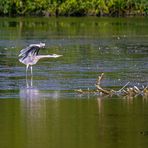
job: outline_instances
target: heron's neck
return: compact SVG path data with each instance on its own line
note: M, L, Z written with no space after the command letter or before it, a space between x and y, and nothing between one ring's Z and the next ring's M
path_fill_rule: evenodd
M51 55L38 55L39 60L40 59L45 58L50 58L54 56Z

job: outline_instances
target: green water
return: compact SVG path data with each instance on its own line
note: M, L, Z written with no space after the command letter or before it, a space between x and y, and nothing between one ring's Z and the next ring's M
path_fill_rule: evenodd
M0 141L1 147L12 147L17 148L23 147L27 148L38 147L36 148L45 147L54 147L52 148L61 147L94 147L92 148L99 147L103 148L110 147L133 147L137 148L142 147L147 147L148 139L147 135L140 134L141 131L147 131L148 127L147 122L148 111L147 109L148 103L140 98L134 100L112 99L114 100L108 99L93 98L89 99L68 99L62 98L59 100L52 100L48 99L32 100L6 99L0 100Z
M98 74L105 73L105 78L102 82L102 86L119 89L128 82L130 82L129 86L136 86L141 87L148 84L148 42L148 22L147 18L104 18L86 17L76 18L0 18L0 147L5 148L69 148L117 148L146 148L148 144L148 98L140 96L135 98L113 97L100 97L96 95L79 95L73 90L78 89L95 89L94 85ZM39 52L42 54L50 54L54 53L63 55L63 57L56 59L44 59L38 62L33 68L33 80L29 75L27 83L33 83L33 88L26 88L25 65L19 63L18 58L19 51L26 46L30 44L41 42L45 42L47 47Z

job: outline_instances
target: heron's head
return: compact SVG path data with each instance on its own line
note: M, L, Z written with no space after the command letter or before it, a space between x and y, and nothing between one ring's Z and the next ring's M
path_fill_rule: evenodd
M40 48L44 48L45 47L45 43L40 43L39 46Z

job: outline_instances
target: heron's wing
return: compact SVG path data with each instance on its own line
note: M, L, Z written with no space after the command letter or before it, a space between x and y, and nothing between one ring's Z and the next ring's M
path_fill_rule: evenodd
M30 55L30 56L34 56L38 55L38 53L40 49L40 47L38 46L34 46L36 45L32 46L31 45L21 50L19 56L26 57Z

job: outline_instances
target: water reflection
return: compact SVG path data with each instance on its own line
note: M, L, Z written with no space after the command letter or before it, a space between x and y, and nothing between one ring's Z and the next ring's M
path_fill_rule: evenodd
M33 87L29 88L21 89L20 92L21 103L22 117L24 118L26 127L26 137L27 145L30 147L40 147L37 145L38 141L40 141L44 139L40 137L45 137L44 133L46 133L46 128L44 127L48 126L46 124L46 109L45 100L42 96L40 92L37 88L31 88Z
M20 97L21 99L25 99L29 100L36 99L36 100L40 99L41 95L40 97L41 94L40 94L38 89L37 88L29 87L31 88L27 87L25 88L20 89Z
M60 91L45 92L38 89L37 87L32 86L30 87L24 87L20 88L20 94L19 92L20 96L20 99L25 100L35 100L33 101L48 99L46 98L51 99L55 99L55 100L61 97L61 95Z
M21 117L23 118L26 129L26 137L25 135L26 140L24 140L28 143L26 143L27 147L37 147L35 148L46 147L50 144L47 139L49 138L50 134L48 130L50 122L54 123L57 119L56 119L58 115L58 103L57 99L60 96L58 92L49 93L45 93L38 89L33 86L32 87L24 88L20 89L20 95L21 103L20 107L21 113L22 114ZM54 114L54 117L51 119L54 120L49 122L50 117L49 114L49 110L51 110L52 114ZM51 107L54 108L53 110L49 109L48 108L48 101L51 102L49 101L53 102Z

